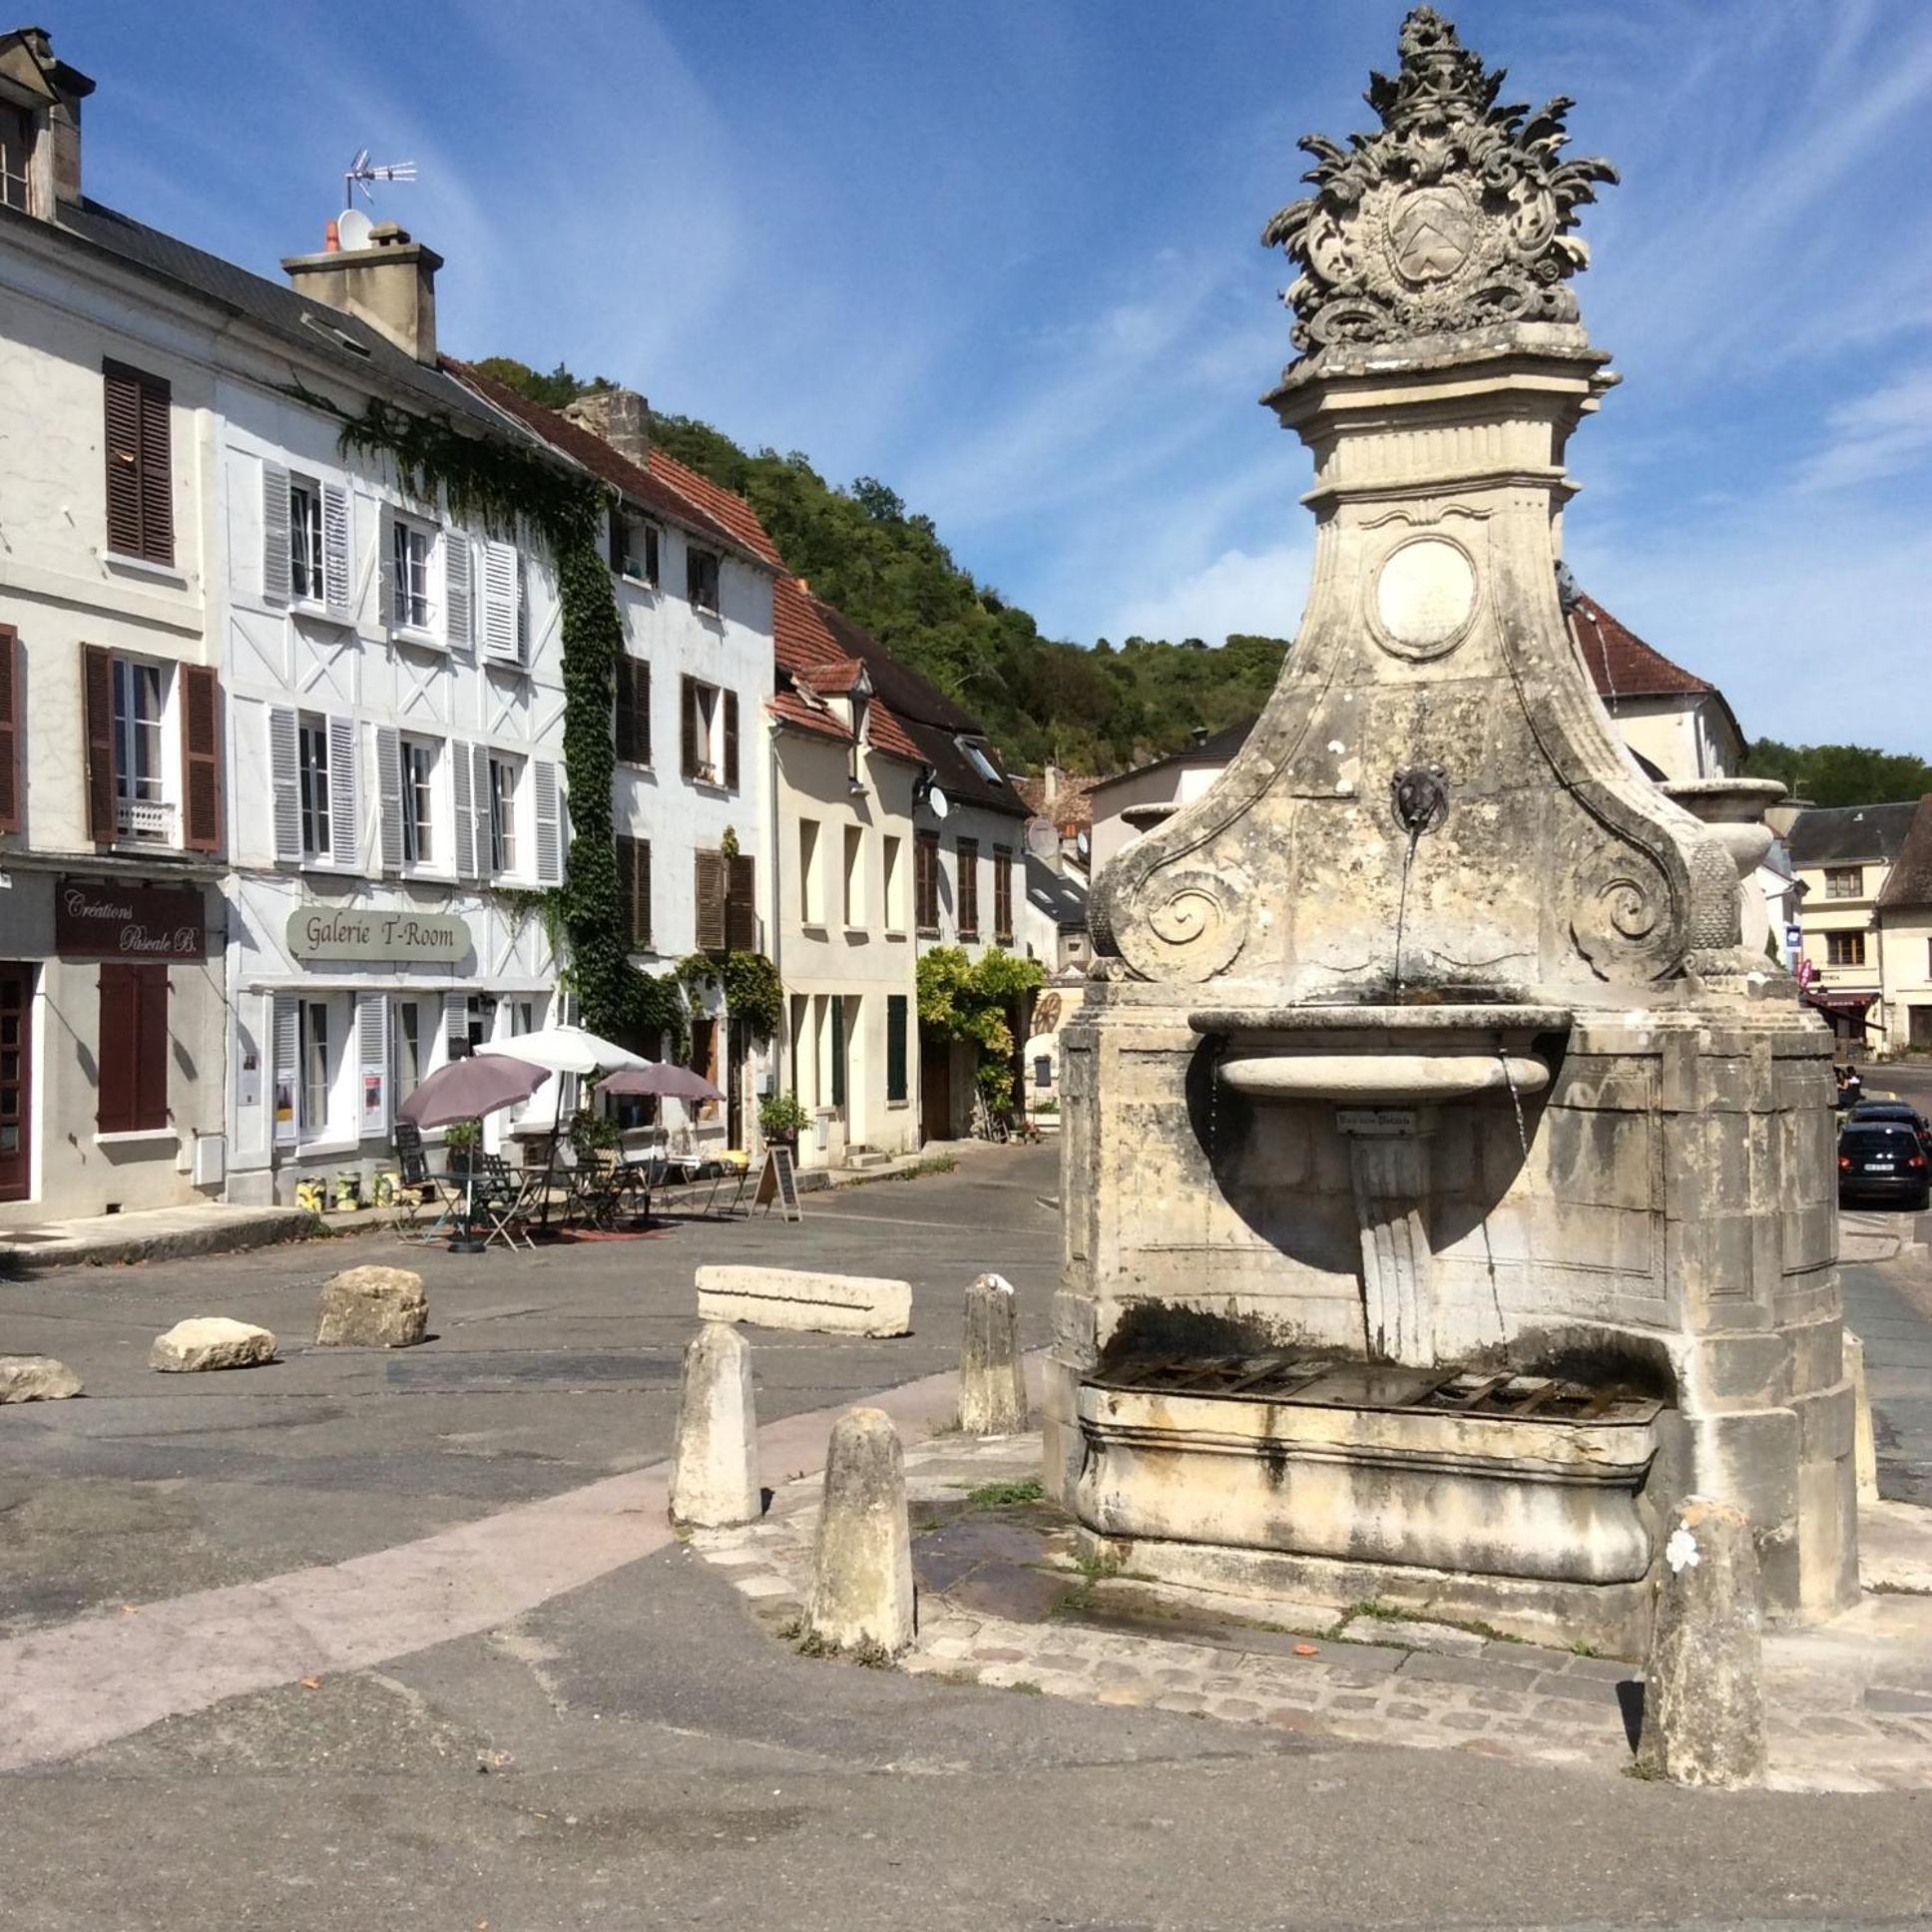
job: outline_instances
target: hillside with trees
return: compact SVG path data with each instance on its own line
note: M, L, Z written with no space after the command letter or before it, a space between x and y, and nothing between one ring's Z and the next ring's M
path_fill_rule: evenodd
M1100 640L1092 649L1044 638L1030 615L958 566L930 518L913 511L887 485L868 477L842 487L828 483L801 452L748 451L697 418L653 413L652 437L668 454L751 503L792 572L880 639L886 648L979 718L1011 763L1033 769L1050 759L1074 770L1112 772L1180 747L1197 728L1215 729L1257 714L1274 684L1287 646L1283 639L1236 635L1214 649L1200 641ZM581 381L562 365L544 375L506 357L480 363L485 372L539 401L559 408L604 380Z
M1747 746L1745 770L1749 776L1781 778L1793 795L1819 807L1912 801L1932 791L1932 765L1913 754L1886 752L1873 747L1843 744L1791 745L1774 739L1758 737Z

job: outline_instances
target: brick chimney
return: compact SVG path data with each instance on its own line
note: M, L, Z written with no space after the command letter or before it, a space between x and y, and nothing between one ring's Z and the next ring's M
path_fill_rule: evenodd
M434 277L444 260L395 223L384 223L370 230L368 246L354 249L331 248L322 252L284 258L281 264L293 287L317 301L356 316L418 362L435 365L437 354Z
M82 198L81 143L81 102L95 91L95 82L55 56L48 32L31 25L0 36L0 105L18 111L31 129L31 153L27 161L27 212L54 221L65 207L79 204Z
M650 444L650 414L647 399L636 390L616 387L591 391L564 407L564 417L601 438L640 469L648 468Z

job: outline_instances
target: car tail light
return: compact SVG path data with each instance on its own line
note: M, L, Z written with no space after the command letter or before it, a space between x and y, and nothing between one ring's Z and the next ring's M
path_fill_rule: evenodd
M1906 1165L1908 1169L1915 1170L1926 1168L1926 1157L1922 1154L1914 1154L1907 1159Z
M1847 1171L1852 1167L1852 1162L1850 1156L1840 1155L1838 1164L1841 1171Z

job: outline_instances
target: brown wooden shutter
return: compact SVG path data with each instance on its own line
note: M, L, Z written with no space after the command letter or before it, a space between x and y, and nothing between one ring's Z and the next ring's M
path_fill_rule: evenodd
M695 904L696 946L699 951L718 952L725 949L727 881L724 854L717 851L700 851L695 854Z
M725 924L725 947L731 951L755 952L757 944L755 857L734 853L729 859Z
M735 691L727 690L724 694L724 728L723 781L725 788L735 790L739 782L739 713L738 698Z
M622 508L614 501L609 508L609 541L608 545L609 567L615 573L622 575L628 570L627 524Z
M171 565L175 562L172 517L171 392L167 382L147 375L140 384L140 474L142 517L142 556L149 561Z
M113 717L113 661L110 653L98 647L83 646L83 681L89 837L97 844L111 844L117 836L117 794Z
M184 844L190 850L217 852L222 844L222 810L220 756L220 685L214 670L206 667L187 666L182 669L183 686L182 699L184 790Z
M18 832L21 823L20 800L21 789L19 713L20 709L19 646L16 632L10 627L0 625L0 832Z
M137 1040L139 1016L135 977L138 968L118 963L103 963L99 970L99 993L97 1131L108 1134L132 1131L135 1121Z
M134 1079L134 1124L137 1129L161 1129L169 1126L168 1085L169 1044L168 1021L169 967L159 964L145 964L128 969L135 978L136 1044Z
M622 762L638 762L634 733L634 714L631 685L631 660L620 654L616 661L614 687L614 749L616 758Z
M136 372L111 363L104 367L107 534L108 549L129 556L143 555L141 464L141 380Z
M697 681L687 676L682 679L681 698L682 727L682 773L688 780L696 777L701 766L698 692Z
M633 938L639 948L650 949L652 937L652 848L649 840L633 840Z
M961 938L978 936L978 844L976 840L959 839L956 844L957 889L956 904L956 925Z

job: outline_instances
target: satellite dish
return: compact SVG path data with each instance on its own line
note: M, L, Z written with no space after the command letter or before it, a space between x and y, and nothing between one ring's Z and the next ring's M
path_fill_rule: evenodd
M1061 841L1057 826L1050 820L1040 815L1028 820L1025 829L1026 846L1030 854L1043 861L1050 861L1059 855Z
M943 822L949 814L950 804L944 793L936 783L929 788L927 795L927 802L935 819Z
M365 249L369 247L374 225L367 214L352 207L343 211L337 220L337 231L341 248L345 251Z

